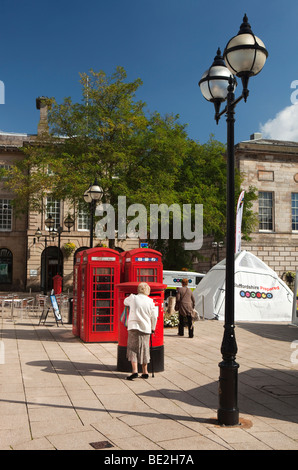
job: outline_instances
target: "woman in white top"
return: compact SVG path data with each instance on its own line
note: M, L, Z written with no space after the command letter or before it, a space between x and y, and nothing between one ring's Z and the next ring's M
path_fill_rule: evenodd
M150 334L154 331L157 320L156 310L153 300L149 297L150 291L150 287L146 282L141 282L138 286L138 295L132 294L124 299L124 304L130 307L128 319L128 330L127 353L127 357L132 366L132 374L126 378L132 380L138 377L138 363L142 364L142 378L148 378L147 364L150 362L150 349L149 344Z

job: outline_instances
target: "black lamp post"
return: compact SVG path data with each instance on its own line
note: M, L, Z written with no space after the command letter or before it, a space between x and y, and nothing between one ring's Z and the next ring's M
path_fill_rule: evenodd
M47 295L48 274L47 265L47 242L48 238L46 234L44 240L45 245L45 249L44 254L45 252L44 271L44 281L43 290L45 295ZM49 237L53 239L54 240L57 235L57 233L54 229L55 222L51 215L49 215L49 217L45 220L45 224L46 226L49 230ZM42 233L39 227L38 228L35 233L35 235L39 243L41 236L42 238Z
M217 123L222 115L226 113L227 121L227 191L226 278L225 311L224 333L221 347L222 361L219 365L220 370L219 385L219 399L218 420L219 424L232 426L239 424L238 394L238 370L239 366L236 361L237 345L235 336L234 313L234 261L235 239L235 181L234 177L235 171L234 144L234 114L237 103L242 100L246 101L249 93L248 88L248 82L250 77L259 73L262 69L268 56L268 53L262 41L253 34L246 15L245 15L238 34L229 41L222 57L219 49L212 65L204 74L199 83L200 88L204 98L213 103L215 108L215 118ZM235 100L234 91L237 83L234 75L241 78L243 87L242 95ZM227 100L226 108L220 113L221 103Z
M94 247L93 246L93 236L94 224L94 220L96 205L97 201L101 200L101 199L103 195L103 190L98 184L97 179L95 179L94 183L88 189L84 194L84 198L85 202L89 203L90 207L91 220L90 223L90 248Z
M61 239L61 235L64 231L62 226L60 226L57 228L58 240L58 274L62 276L63 275L62 273L60 259L60 249ZM67 228L69 233L71 228L74 226L74 220L69 213L68 215L64 220L64 224Z

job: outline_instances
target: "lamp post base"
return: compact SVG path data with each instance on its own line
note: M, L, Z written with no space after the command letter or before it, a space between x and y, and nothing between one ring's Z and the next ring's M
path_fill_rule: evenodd
M219 396L218 423L221 425L232 426L239 425L239 410L237 405L238 387L238 371L239 365L234 361L222 361L219 365L220 369L219 386Z

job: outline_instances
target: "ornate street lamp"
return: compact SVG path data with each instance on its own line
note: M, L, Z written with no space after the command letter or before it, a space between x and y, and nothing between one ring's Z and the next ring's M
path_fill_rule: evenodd
M62 276L63 278L62 262L61 264L60 255L61 235L64 231L62 226L59 226L56 231L58 236L58 274ZM66 218L64 220L64 224L67 228L68 229L68 233L70 233L70 229L74 226L75 222L73 218L72 218L70 214L68 214Z
M47 246L48 236L54 240L58 234L57 233L54 229L55 222L51 214L50 214L48 218L44 221L46 226L49 230L49 236L45 235L44 241L45 245L44 258L45 256L44 265L44 281L43 290L45 295L47 295L48 274L47 267ZM39 227L38 228L35 233L35 236L39 243L41 236L42 238L42 233Z
M103 190L98 184L97 179L95 179L94 183L85 191L84 195L84 199L90 206L91 221L90 222L90 248L94 247L93 246L93 232L94 220L96 205L97 201L101 200L101 199L103 195Z
M64 225L67 227L68 231L69 232L70 232L70 228L72 228L73 227L75 222L74 221L74 220L69 213L68 215L65 219L64 221Z
M249 93L248 88L248 82L250 77L259 73L262 69L268 56L268 53L262 41L253 34L246 15L245 15L238 34L229 41L222 57L219 49L212 65L203 76L199 83L204 98L213 103L215 108L215 118L217 123L222 115L226 113L227 121L227 190L226 267L225 319L224 328L224 333L221 347L222 359L220 363L218 424L233 426L239 424L239 411L237 402L238 388L238 370L239 366L236 362L237 346L235 335L234 314L234 261L235 239L235 175L234 136L235 108L238 102L242 100L246 101ZM234 74L242 80L243 90L241 95L236 100L234 93L236 81ZM224 110L220 113L220 105L227 99L227 104Z
M51 214L50 214L48 218L45 220L45 224L46 226L49 230L50 231L54 228L55 222Z
M224 242L222 241L216 242L218 241L214 241L213 243L212 241L212 247L215 248L216 248L217 252L217 263L219 263L219 250L224 247Z
M55 237L56 239L57 233L54 228L54 224L55 224L54 220L51 214L50 214L48 218L45 220L45 224L46 226L49 230L49 237L53 239L54 241ZM42 233L39 227L38 228L35 233L35 236L38 240L39 241L42 236ZM47 236L44 237L47 239ZM46 243L46 240L45 241Z

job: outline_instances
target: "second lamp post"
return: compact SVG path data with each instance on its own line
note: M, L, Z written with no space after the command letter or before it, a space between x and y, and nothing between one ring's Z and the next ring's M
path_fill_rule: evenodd
M45 248L44 251L44 257L42 278L42 282L41 282L43 289L44 295L47 295L48 287L49 289L48 282L48 272L47 251L47 247L48 235L53 240L56 238L57 234L55 230L54 229L55 222L51 214L50 214L46 220L45 221L45 225L49 231L49 234L44 237ZM38 228L35 233L35 236L39 242L42 235L42 233L39 227Z
M85 191L84 195L84 199L90 206L90 213L91 217L90 224L90 248L94 247L93 246L93 238L94 224L94 220L96 205L97 201L101 200L101 199L103 195L103 190L98 184L97 179L95 179L94 183Z
M217 123L222 115L226 113L227 123L227 207L226 246L226 277L224 333L221 347L222 359L220 363L218 423L222 425L239 425L238 394L238 370L239 366L236 361L237 345L235 336L234 313L234 265L235 243L235 180L234 176L235 170L234 145L234 117L236 104L243 99L246 101L249 93L248 88L248 82L250 77L258 74L264 66L268 53L262 41L253 34L246 15L245 15L238 34L229 41L225 49L222 57L219 49L212 65L203 75L199 85L204 98L213 103L215 108L215 118ZM239 98L235 99L234 92L236 85L235 75L242 80L243 91ZM227 104L224 110L220 113L220 105L227 100Z

